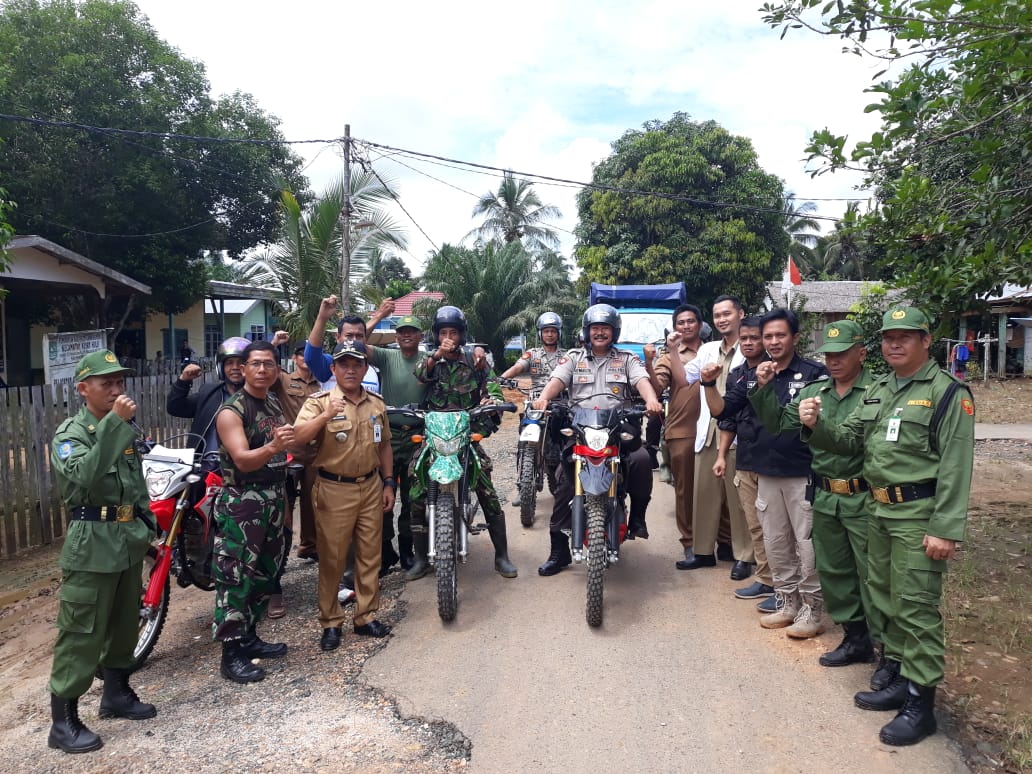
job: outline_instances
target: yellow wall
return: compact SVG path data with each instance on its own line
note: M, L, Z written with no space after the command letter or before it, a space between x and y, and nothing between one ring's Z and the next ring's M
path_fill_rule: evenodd
M201 357L204 353L204 326L203 299L184 312L175 315L173 322L174 328L187 330L190 346L195 352L195 357ZM168 327L168 314L150 314L146 321L145 349L147 358L154 358L157 351L162 350L165 358L177 358L178 353L164 352L162 331Z

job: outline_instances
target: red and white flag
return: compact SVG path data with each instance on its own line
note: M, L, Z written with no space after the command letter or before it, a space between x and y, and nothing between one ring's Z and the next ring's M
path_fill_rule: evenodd
M790 290L793 285L802 285L802 280L801 275L791 256L789 255L782 280L782 291L786 293Z

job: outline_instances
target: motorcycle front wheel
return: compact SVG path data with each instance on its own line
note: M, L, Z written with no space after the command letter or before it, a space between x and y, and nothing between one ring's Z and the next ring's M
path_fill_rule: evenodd
M606 567L606 545L605 528L606 498L599 496L588 496L586 500L587 544L587 588L586 619L589 626L596 627L601 625L603 617L604 574Z
M141 597L138 640L133 655L134 661L131 667L132 671L140 669L153 650L163 629L168 613L170 601L170 585L168 577L164 581L164 586L160 603L152 615L146 615L142 603L143 596L146 592L153 575L157 551L152 545L143 561L143 587Z
M528 528L534 525L536 517L536 500L538 489L536 485L534 450L524 443L520 443L517 458L518 486L520 501L520 519L523 526Z
M456 531L456 517L453 496L450 492L443 492L438 495L434 518L435 540L435 554L434 569L436 578L438 611L442 621L451 622L456 616L458 600L457 596Z

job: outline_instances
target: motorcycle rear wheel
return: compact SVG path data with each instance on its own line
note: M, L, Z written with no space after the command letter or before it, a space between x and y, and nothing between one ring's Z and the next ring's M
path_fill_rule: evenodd
M523 526L528 528L534 525L536 517L536 500L538 489L536 485L535 476L534 456L533 449L525 444L520 444L517 457L518 485L520 500L520 519Z
M133 656L134 660L130 670L134 671L142 667L154 648L163 629L168 613L170 601L170 578L166 578L160 603L152 617L146 617L143 613L143 605L140 606L139 629L138 639ZM141 597L141 602L151 580L158 551L152 546L148 551L143 563L143 587Z
M449 622L455 619L458 604L457 587L456 538L456 521L455 504L451 493L440 493L437 500L434 519L435 539L435 552L434 571L436 576L438 612L442 621Z
M587 528L587 586L586 619L589 626L596 627L601 625L603 618L604 575L606 567L606 545L605 528L606 498L599 496L588 496L585 503Z

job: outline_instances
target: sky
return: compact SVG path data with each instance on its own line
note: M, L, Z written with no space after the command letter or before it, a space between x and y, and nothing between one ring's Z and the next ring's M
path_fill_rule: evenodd
M822 216L840 217L847 202L818 199L868 198L856 174L841 173L811 178L802 159L811 132L827 127L856 141L877 130L877 115L862 112L874 96L864 93L879 65L841 52L841 42L797 30L785 36L762 23L761 0L656 0L632 3L607 0L532 0L502 5L455 0L437 4L407 0L367 4L321 0L297 0L291 4L212 0L135 0L159 35L186 57L204 62L215 97L238 90L254 95L261 109L278 117L287 140L340 138L349 124L354 138L457 160L576 181L590 182L592 166L609 155L611 144L626 131L681 110L697 121L714 120L731 132L751 139L763 169L782 178L800 201L813 200ZM471 216L478 197L497 188L500 175L407 159L400 163L375 151L369 156L380 174L394 182L406 212L397 215L410 240L406 262L417 275L431 250L459 241L479 223ZM301 145L294 148L308 163L306 172L317 194L343 174L343 159L336 145ZM557 222L564 256L572 254L576 188L535 183L539 198L560 208L564 217Z

